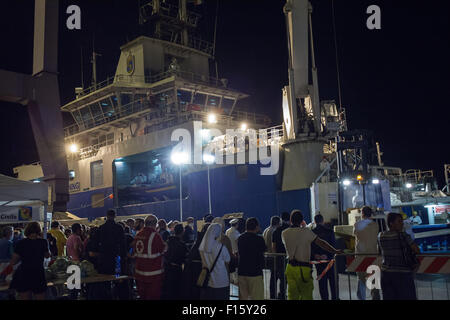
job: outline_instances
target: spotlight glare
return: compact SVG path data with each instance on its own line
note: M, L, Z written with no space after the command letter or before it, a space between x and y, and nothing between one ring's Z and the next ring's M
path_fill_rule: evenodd
M203 157L204 162L209 165L215 162L215 156L210 154L204 154Z
M208 115L208 122L211 124L216 124L217 122L217 118L215 114L212 113Z
M173 152L171 156L171 161L176 165L186 164L188 161L188 154L184 152Z
M71 144L69 147L69 149L71 153L75 153L78 152L78 146L75 144Z

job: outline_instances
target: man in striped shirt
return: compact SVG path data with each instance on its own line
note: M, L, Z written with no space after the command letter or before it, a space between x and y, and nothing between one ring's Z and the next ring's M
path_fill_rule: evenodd
M414 273L413 266L408 263L407 259L407 255L413 252L419 254L420 250L409 235L403 229L403 219L401 215L397 213L389 213L387 217L387 222L389 230L379 234L378 239L378 245L382 255L381 278L381 284L384 300L417 300L414 279Z

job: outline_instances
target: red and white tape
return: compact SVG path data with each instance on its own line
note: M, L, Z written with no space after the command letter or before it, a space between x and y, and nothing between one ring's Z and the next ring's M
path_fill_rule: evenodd
M418 258L420 265L417 273L424 274L450 274L450 257L426 257L422 256ZM365 272L370 265L374 265L381 266L382 262L381 256L347 256L347 272Z

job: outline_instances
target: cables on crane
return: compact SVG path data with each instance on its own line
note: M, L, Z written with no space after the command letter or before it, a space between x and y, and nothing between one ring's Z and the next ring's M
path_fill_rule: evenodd
M335 50L336 68L337 72L338 92L339 96L339 109L341 113L342 111L342 97L341 82L340 77L339 62L338 47L336 26L335 9L334 4L334 0L331 0L332 12L333 32L334 36Z
M216 53L217 32L218 21L219 7L219 0L217 0L216 10L215 19L214 36L213 51L213 55L215 62L216 79L218 79L218 63L215 55Z

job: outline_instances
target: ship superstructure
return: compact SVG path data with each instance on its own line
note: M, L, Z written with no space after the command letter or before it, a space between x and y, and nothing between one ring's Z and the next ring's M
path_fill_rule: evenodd
M115 76L97 84L95 76L91 88L76 88L76 99L63 106L61 110L72 115L74 123L64 129L70 180L70 201L67 210L82 217L104 216L105 208L115 208L125 214L131 214L155 212L168 219L178 216L179 206L183 205L187 214L198 217L208 212L206 194L206 172L211 173L211 187L213 194L213 211L218 215L235 212L243 212L247 215L257 215L265 224L273 213L297 207L309 213L309 186L321 172L319 165L324 154L333 155L333 140L338 132L345 129L345 112L339 111L334 101L319 101L317 75L313 60L313 84L309 85L308 64L312 39L308 40L308 33L311 29L311 8L307 0L288 1L286 13L290 43L290 84L283 91L285 121L283 125L271 127L271 120L262 114L243 112L238 105L248 95L230 88L226 79L218 79L216 67L215 78L211 76L214 63L214 45L201 39L196 30L201 16L195 12L196 1L153 1L143 1L140 11L140 22L148 27L150 36L141 36L121 47L121 53ZM179 168L171 162L170 153L176 142L172 141L172 134L177 129L187 129L194 137L197 123L203 123L203 133L217 128L223 136L212 135L202 138L203 147L223 141L226 155L244 153L246 162L233 165L225 164L184 166L182 174L184 182L182 186L178 186ZM273 175L265 176L260 174L261 164L250 164L249 157L249 129L257 130L257 148L280 149L279 170ZM27 177L27 172L39 172L39 166L29 166L17 171L21 179L30 180L40 176L35 173ZM226 129L235 129L243 134L243 146L226 134ZM179 203L181 189L183 201Z

